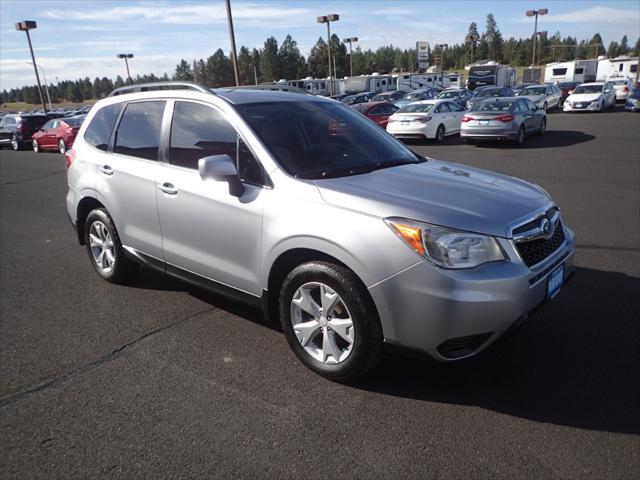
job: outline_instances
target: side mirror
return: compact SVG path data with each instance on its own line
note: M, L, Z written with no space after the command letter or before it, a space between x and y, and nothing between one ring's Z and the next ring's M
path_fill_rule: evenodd
M223 154L204 157L198 160L198 168L200 175L203 180L209 180L224 181L229 184L229 194L239 197L244 193L244 185L239 181L238 173L235 161L229 155Z

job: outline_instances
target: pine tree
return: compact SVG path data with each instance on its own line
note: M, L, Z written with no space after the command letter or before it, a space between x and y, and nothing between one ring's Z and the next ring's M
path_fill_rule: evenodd
M263 80L267 82L271 82L279 80L281 77L278 53L278 45L277 40L273 37L269 37L265 42L260 57L260 68Z
M176 67L175 71L173 75L173 80L182 81L189 81L193 80L193 73L189 64L186 60L182 59Z

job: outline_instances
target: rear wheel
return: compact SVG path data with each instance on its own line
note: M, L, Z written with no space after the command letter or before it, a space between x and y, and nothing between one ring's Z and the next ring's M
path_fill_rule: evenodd
M21 147L15 134L12 134L10 138L10 144L13 150L16 151L20 150L20 146Z
M377 364L382 355L382 333L377 313L364 287L355 274L345 267L328 262L312 261L296 267L285 279L280 292L279 305L280 320L288 343L300 361L317 374L329 379L339 381L350 381L364 374Z
M442 124L440 125L439 125L437 129L435 138L437 142L441 142L444 140L445 134L445 128Z
M64 155L65 154L67 150L64 140L61 137L58 141L58 147L59 153Z
M128 279L136 270L136 265L126 258L116 229L112 220L105 209L99 208L90 212L84 226L86 247L93 267L100 276L105 280L112 283L121 283Z
M525 131L524 126L521 126L518 131L518 134L515 141L516 145L522 145L524 141L525 137Z
M40 151L40 149L38 143L36 139L33 139L32 142L32 146L33 150L35 153L39 153Z

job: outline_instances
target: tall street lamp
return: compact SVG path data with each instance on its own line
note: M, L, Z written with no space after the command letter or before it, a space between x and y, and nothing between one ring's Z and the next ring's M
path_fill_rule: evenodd
M329 96L333 96L333 77L332 66L331 45L330 22L334 22L339 20L339 15L335 14L330 14L326 16L321 16L317 17L317 23L327 23L328 40L327 44L328 50L329 80Z
M29 30L37 28L37 25L35 21L31 21L25 20L26 21L19 22L15 24L15 28L19 31L25 31L27 36L30 52L38 86L38 90L42 106L45 112L47 111L42 91L42 89L34 55L32 45L30 38Z
M541 43L541 37L546 36L548 32L546 31L539 31L541 32L537 32L537 40L538 44L537 53L537 63L539 66L540 62L541 52L542 48Z
M465 38L465 41L470 44L471 51L470 60L469 64L473 64L474 54L474 50L476 43L479 39L479 35L473 34L467 34Z
M436 45L440 50L440 81L442 87L443 85L443 68L444 48L448 48L448 44L438 44Z
M344 39L343 38L343 42L349 44L349 54L350 72L350 76L353 76L352 61L352 43L359 41L357 37L353 37Z
M130 74L128 62L128 59L132 58L135 56L131 53L124 54L122 53L117 55L117 58L126 60L125 61L126 66L128 81L131 86L132 84L132 80Z
M233 24L230 2L230 0L226 0L226 6L227 14L228 26L230 37L232 52L232 62L234 71L235 85L238 86L240 85L237 59L235 39Z
M526 11L526 16L529 17L535 16L534 32L533 36L532 61L532 67L534 66L536 57L536 47L537 31L538 15L544 15L548 14L548 9L544 8L545 9L531 10Z

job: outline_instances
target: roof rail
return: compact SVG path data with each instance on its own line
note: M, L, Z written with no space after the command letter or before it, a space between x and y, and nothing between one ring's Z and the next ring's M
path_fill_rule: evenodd
M169 81L167 82L155 82L129 85L118 88L112 91L109 95L109 97L130 93L159 90L180 89L189 89L198 91L202 93L215 94L212 90L198 83L182 81Z

